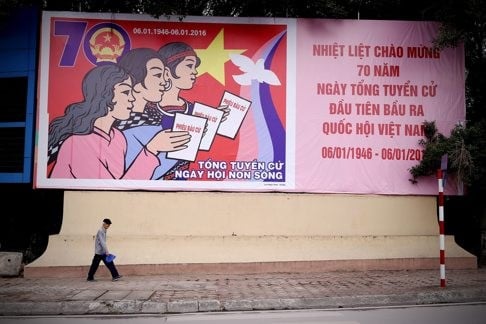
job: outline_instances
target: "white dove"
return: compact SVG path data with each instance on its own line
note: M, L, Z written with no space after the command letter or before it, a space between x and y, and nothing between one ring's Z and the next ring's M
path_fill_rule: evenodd
M264 66L264 59L258 59L256 63L250 58L246 56L238 54L230 54L230 58L233 63L240 68L240 70L245 73L238 75L233 75L234 80L241 85L251 85L252 80L256 80L261 83L265 82L265 83L273 85L280 85L280 81L274 72L270 70L266 70Z

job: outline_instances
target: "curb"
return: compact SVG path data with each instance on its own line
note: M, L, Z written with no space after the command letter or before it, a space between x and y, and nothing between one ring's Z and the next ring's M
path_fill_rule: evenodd
M475 287L466 289L458 289L429 292L408 293L401 295L372 295L311 298L267 299L247 299L222 301L210 299L198 300L184 300L167 302L160 302L137 300L70 301L32 302L8 302L0 303L0 315L5 316L38 315L57 315L130 314L167 314L209 312L234 311L292 310L311 309L333 309L367 307L395 306L404 305L402 306L456 303L479 302L486 302L486 287Z

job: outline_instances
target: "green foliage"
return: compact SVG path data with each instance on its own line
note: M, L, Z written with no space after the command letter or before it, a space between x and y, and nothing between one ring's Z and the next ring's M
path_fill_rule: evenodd
M443 135L439 133L434 122L423 122L424 127L425 139L420 139L419 144L423 149L423 157L419 164L410 168L410 172L413 177L412 182L417 183L417 178L425 176L430 176L436 173L437 170L440 166L442 156L447 153L447 145L448 147L447 139Z
M456 125L451 132L449 138L439 133L434 122L424 122L425 138L420 140L419 143L423 148L423 157L420 163L410 168L409 170L412 177L411 181L416 183L418 178L421 177L434 175L441 165L441 159L446 153L448 156L448 167L447 172L456 175L457 179L469 187L481 190L480 186L484 186L482 181L486 172L485 168L486 154L484 148L486 144L485 128L478 124L467 127L461 124Z

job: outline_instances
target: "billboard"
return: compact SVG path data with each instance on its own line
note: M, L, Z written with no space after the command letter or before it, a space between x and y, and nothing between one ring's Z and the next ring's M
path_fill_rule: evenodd
M43 188L132 190L198 190L381 194L435 194L437 190L434 178L411 184L408 169L421 161L422 153L418 143L423 136L422 122L435 120L440 132L446 133L465 118L464 79L464 56L462 47L438 51L431 45L439 26L431 22L199 17L153 19L148 16L132 15L44 12L42 22L39 81L38 136L36 155L36 187Z

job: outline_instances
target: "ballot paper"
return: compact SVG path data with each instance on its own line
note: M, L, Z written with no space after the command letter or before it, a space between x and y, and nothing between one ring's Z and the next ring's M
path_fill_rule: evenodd
M209 150L214 140L217 131L224 113L223 111L201 103L195 102L193 111L193 115L207 119L206 131L203 136L199 149L207 151Z
M247 113L252 102L245 99L227 91L225 91L220 102L220 106L226 105L230 108L230 112L225 121L221 122L217 131L217 134L228 137L234 139L236 136Z
M173 126L171 131L188 131L191 136L191 139L189 143L187 143L187 148L181 150L169 152L167 153L167 157L173 159L177 159L191 161L195 161L199 148L207 121L207 119L205 118L185 114L181 113L176 113Z

